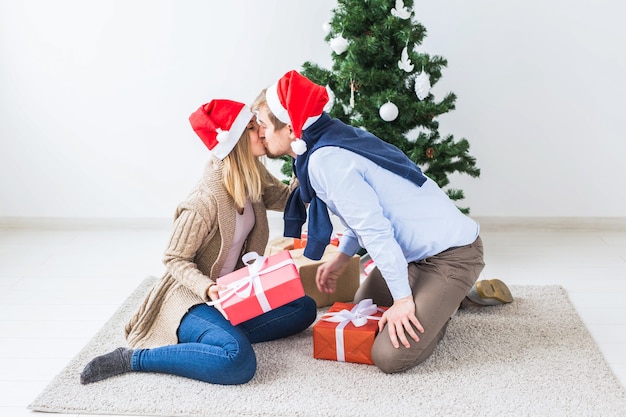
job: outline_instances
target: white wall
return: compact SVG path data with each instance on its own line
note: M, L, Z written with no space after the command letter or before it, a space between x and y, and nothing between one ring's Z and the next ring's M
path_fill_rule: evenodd
M189 125L186 117L201 104L217 96L251 102L258 92L289 69L299 69L307 59L329 67L332 60L320 26L330 17L335 0L296 1L284 0L245 1L165 0L0 0L0 217L161 218L170 216L200 175L208 153ZM625 176L621 167L626 148L623 132L626 58L622 51L626 35L620 20L626 10L622 2L603 0L544 1L540 0L417 1L415 7L418 19L429 30L422 51L447 57L450 65L433 91L440 96L451 90L458 94L457 110L441 118L441 132L467 138L482 173L480 179L454 177L454 185L464 189L474 216L567 216L600 217L626 216L622 203Z
M467 192L467 201L475 216L545 216L626 217L624 156L626 152L626 135L622 122L625 118L626 76L626 29L623 23L626 5L616 0L518 0L508 1L488 0L460 1L442 0L435 2L420 1L417 10L429 32L425 48L449 59L449 67L437 88L441 91L454 91L459 97L456 111L441 119L441 125L453 134L468 137L482 173L480 180L462 178L456 183Z

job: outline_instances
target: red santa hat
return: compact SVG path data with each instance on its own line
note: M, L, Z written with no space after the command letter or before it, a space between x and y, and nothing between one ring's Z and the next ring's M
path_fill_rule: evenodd
M230 153L244 132L253 115L248 106L242 103L225 99L215 99L208 103L203 105L196 111L190 115L189 120L193 129L210 151L217 157L222 160Z
M283 123L290 124L297 139L301 138L302 132L316 121L321 115L329 99L328 93L325 87L316 84L293 69L288 72L275 83L266 90L266 100L270 111ZM291 144L295 153L299 155L306 151L306 145L303 141L297 140Z

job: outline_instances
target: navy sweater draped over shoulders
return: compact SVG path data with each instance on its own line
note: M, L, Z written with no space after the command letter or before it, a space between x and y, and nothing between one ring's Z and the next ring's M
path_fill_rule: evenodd
M316 150L326 146L339 146L371 160L378 165L420 186L425 182L426 178L417 165L412 161L398 148L382 140L365 130L348 125L323 113L318 120L303 132L302 139L307 143L307 152L297 157L294 163L294 171L300 184L292 193L288 200L284 214L284 236L300 238L302 226L307 220L306 202L309 204L308 214L309 218L307 237L307 243L303 254L310 259L320 260L326 247L330 242L333 229L326 204L318 198L310 183L308 176L308 168L309 158Z

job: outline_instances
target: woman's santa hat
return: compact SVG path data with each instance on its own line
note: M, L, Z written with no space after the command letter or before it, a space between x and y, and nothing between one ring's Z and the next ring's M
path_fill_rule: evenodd
M329 99L328 93L325 87L316 84L294 70L288 72L275 84L266 89L266 100L270 111L282 122L291 125L297 140L291 144L292 148L297 155L303 154L306 150L306 143L300 139L303 131L315 122L321 115Z
M230 153L244 132L253 115L248 106L242 103L225 99L215 99L208 103L203 105L188 118L193 129L212 153L218 158L222 160Z

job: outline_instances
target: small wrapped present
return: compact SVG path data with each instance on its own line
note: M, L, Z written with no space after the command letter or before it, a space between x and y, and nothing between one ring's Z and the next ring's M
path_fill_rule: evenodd
M308 233L306 231L302 233L300 238L294 238L293 241L293 249L302 249L306 247L307 237L308 237ZM332 245L338 247L339 245L339 239L341 235L342 234L333 234L331 237L330 245Z
M363 266L363 272L365 276L369 276L369 275L371 272L376 266L373 260L371 259L370 259L364 263Z
M337 247L333 245L328 245L321 259L317 261L306 258L303 253L305 249L297 249L290 251L297 268L300 275L305 294L314 299L318 308L332 305L335 302L351 302L360 284L360 257L357 255L353 256L337 281L336 291L333 293L324 293L319 291L315 280L318 267L333 258L337 252Z
M286 250L290 250L294 249L294 238L281 237L277 237L268 241L264 254L264 256L270 256L279 252Z
M376 306L371 299L365 299L357 304L336 302L328 311L313 327L314 358L366 364L373 364L371 356L371 350L378 331L378 322L386 308Z
M217 279L217 284L225 287L219 291L220 297L218 301L228 316L231 324L236 325L257 316L295 300L305 295L298 271L289 251L283 251L266 258L254 252L248 253L241 258L247 266ZM215 305L212 301L209 305Z
M293 249L302 249L306 247L307 237L308 236L307 232L303 232L300 238L294 238L293 241Z

